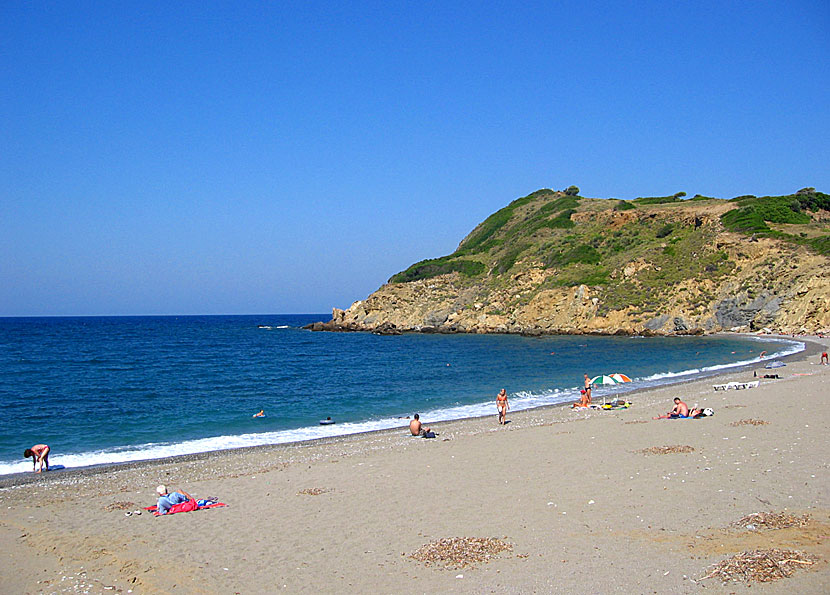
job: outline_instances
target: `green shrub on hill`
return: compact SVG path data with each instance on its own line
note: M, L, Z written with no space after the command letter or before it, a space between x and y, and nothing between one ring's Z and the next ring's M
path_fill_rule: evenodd
M562 212L554 218L545 222L544 226L553 229L562 229L571 228L575 225L570 216L576 212L574 209L569 209Z
M526 244L521 244L514 246L505 252L498 260L495 267L496 272L500 274L508 271L512 268L520 254L530 246Z
M655 237L658 238L663 238L671 235L674 230L674 225L671 223L666 223L656 232Z
M514 215L516 209L537 199L547 194L553 194L550 189L540 189L524 197L519 198L513 201L507 206L492 214L472 233L465 240L456 254L464 253L473 254L483 252L500 243L493 236L505 227Z
M615 211L622 211L634 209L637 206L630 201L623 200L619 200L617 204L613 207Z
M471 277L481 274L485 269L485 265L481 262L465 259L459 259L454 257L454 255L433 259L429 259L421 261L411 266L407 269L395 275L389 279L389 283L401 283L434 277L439 275L457 271L466 276Z
M825 235L825 236L808 239L804 243L817 252L824 255L830 255L830 235Z
M800 190L795 196L799 203L802 209L814 212L820 210L825 210L830 211L830 195L818 192L811 188Z
M801 212L801 204L797 197L791 196L779 196L781 197L742 198L732 200L743 206L721 215L721 221L726 228L732 231L771 235L775 235L766 223L806 224L811 221L809 216Z
M565 267L571 264L579 263L588 264L598 264L601 260L601 254L592 246L588 244L580 244L568 250L554 252L549 254L545 262L546 266L551 267Z
M671 196L655 197L639 197L635 199L632 202L643 205L662 204L679 202L686 196L686 192L679 192Z

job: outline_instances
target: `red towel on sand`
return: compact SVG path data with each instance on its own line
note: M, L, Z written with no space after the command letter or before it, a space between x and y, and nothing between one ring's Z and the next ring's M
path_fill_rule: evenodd
M224 507L226 504L218 502L199 507L196 500L190 500L183 503L177 504L173 506L168 510L167 515L183 512L191 512L191 511L217 507ZM157 516L162 516L157 511L157 505L152 505L154 506L145 507L145 510L152 512Z

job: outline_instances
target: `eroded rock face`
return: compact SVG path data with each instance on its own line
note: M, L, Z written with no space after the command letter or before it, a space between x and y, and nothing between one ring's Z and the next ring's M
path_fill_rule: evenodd
M683 282L664 291L655 310L649 312L630 306L610 308L603 303L601 290L584 285L573 287L551 287L549 281L557 272L532 263L523 271L504 280L487 277L473 283L456 273L407 283L384 285L365 300L355 302L347 310L333 309L331 322L312 324L312 330L365 331L385 333L407 332L553 334L698 334L725 330L756 331L765 328L778 333L830 332L830 268L826 257L770 239L751 240L743 236L724 232L717 237L717 248L725 252L736 265L733 272L717 281ZM636 283L639 275L651 269L650 262L639 259L629 263L610 276L615 280Z

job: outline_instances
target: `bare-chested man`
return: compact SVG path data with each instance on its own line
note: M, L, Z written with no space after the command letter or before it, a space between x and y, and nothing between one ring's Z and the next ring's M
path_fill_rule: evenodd
M591 393L592 385L588 376L584 373L584 380L585 402L585 406L590 406L591 402Z
M422 436L428 432L430 432L430 428L423 426L419 418L419 414L416 413L413 420L409 424L411 434L414 436Z
M674 406L672 410L665 415L656 417L652 419L666 419L685 418L689 416L689 409L688 405L683 402L679 397L674 397Z

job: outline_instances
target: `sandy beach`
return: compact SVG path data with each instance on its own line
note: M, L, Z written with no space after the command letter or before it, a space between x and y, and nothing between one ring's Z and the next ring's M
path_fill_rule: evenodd
M345 593L827 593L830 589L830 475L828 469L830 366L819 365L819 352L830 344L827 339L808 339L806 351L786 359L786 367L764 371L762 363L715 377L630 394L631 409L581 412L557 406L508 414L509 425L497 425L495 403L492 417L443 423L424 419L439 435L433 440L414 438L399 429L304 444L253 448L107 467L0 478L0 591L7 593ZM722 582L716 577L703 579L716 563L738 553L758 548L792 549L808 555L791 577L768 583ZM423 546L449 538L496 538L510 548L476 564L450 568L410 557ZM200 497L217 496L227 507L156 518L149 514L124 515L155 503L154 489L161 483ZM781 529L734 527L741 518L760 511L810 517L800 526ZM715 416L696 420L652 420L670 409L674 397L715 410ZM779 373L780 379L761 379L757 389L714 391L714 383L754 381L753 373Z

